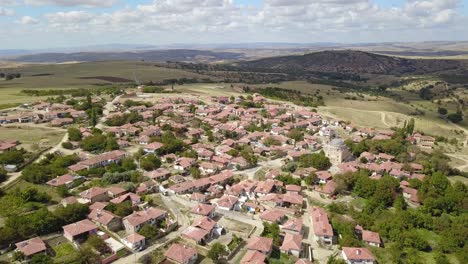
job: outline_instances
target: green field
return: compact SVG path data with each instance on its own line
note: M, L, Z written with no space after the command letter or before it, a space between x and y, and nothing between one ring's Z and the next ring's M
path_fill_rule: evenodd
M0 80L0 109L12 103L28 103L46 99L46 97L34 97L25 95L20 93L22 89L49 89L92 88L113 85L119 85L128 86L124 83L113 83L106 80L109 78L119 78L127 80L131 83L134 83L135 76L140 82L149 82L147 81L159 82L166 79L187 78L196 78L200 79L207 78L207 76L181 70L156 67L152 63L124 61L114 61L110 62L73 63L67 64L20 65L15 67L0 69L0 71L7 72L21 72L22 78L8 81Z
M65 131L49 128L41 127L19 126L10 126L6 127L0 127L0 140L6 140L17 139L22 143L21 147L31 150L30 147L34 144L38 144L39 147L46 147L53 146L59 143L65 134Z

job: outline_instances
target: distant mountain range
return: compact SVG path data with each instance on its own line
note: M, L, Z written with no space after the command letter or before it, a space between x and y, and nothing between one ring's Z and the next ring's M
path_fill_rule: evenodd
M236 65L244 70L260 71L266 70L289 73L294 72L303 72L307 73L320 72L328 72L359 74L391 74L395 75L404 74L419 74L464 69L466 66L463 62L455 60L431 59L409 59L387 56L366 52L351 50L334 50L332 51L326 51L311 53L303 55L298 55L274 57L250 61L246 61L238 62Z
M235 57L260 58L283 55L303 54L312 52L330 50L345 50L350 49L397 56L445 56L468 55L468 41L451 42L449 41L436 41L432 42L398 43L359 43L353 44L328 42L308 43L279 43L275 42L241 43L201 44L174 44L162 45L140 44L111 44L76 47L41 49L34 49L30 50L22 49L0 50L0 59L9 60L31 62L63 62L68 57L74 60L87 61L105 60L119 58L124 60L129 59L139 59L140 55L151 52L162 51L167 54L167 59L175 55L172 60L177 60L180 56L174 54L180 52L185 56L187 50L191 50L201 52L201 56L204 56L203 52L209 51L222 54L220 54L221 59ZM229 55L221 53L224 52L233 53ZM29 56L39 54L42 56L33 56ZM155 57L161 57L161 53ZM208 56L213 56L213 53Z
M88 52L66 53L45 53L25 55L8 58L11 61L37 63L59 63L75 61L83 62L102 61L109 61L124 60L132 61L141 60L157 62L174 61L207 62L229 60L238 60L243 58L243 54L231 52L222 52L203 50L175 49L169 50L160 50L138 51L108 52Z

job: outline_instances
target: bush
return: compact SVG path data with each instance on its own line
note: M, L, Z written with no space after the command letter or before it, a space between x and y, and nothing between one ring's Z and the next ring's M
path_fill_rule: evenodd
M452 113L447 116L447 119L452 122L455 123L461 123L459 122L463 121L463 117L461 113L462 112L458 112L456 113Z

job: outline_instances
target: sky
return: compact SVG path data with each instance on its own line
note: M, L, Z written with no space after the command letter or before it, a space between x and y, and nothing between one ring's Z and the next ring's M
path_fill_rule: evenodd
M99 45L112 43L157 45L274 42L303 43L320 43L324 42L351 43L443 41L455 41L468 40L468 0L0 0L0 49L39 49L63 47L77 47Z

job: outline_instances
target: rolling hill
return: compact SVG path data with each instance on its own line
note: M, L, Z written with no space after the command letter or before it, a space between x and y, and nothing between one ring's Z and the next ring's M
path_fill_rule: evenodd
M331 72L357 74L390 74L394 75L407 74L421 74L463 69L467 66L463 61L451 60L427 59L408 59L388 56L353 50L332 50L312 53L301 55L274 57L236 63L236 66L246 69L259 70L265 69L274 70L280 72Z
M48 53L34 54L8 58L11 61L37 63L59 63L77 61L82 62L105 61L134 61L141 60L157 62L172 61L208 62L227 60L237 60L242 58L242 53L226 52L221 52L202 50L180 49L173 49L171 50L155 50L139 51L117 52L87 52L65 53Z

